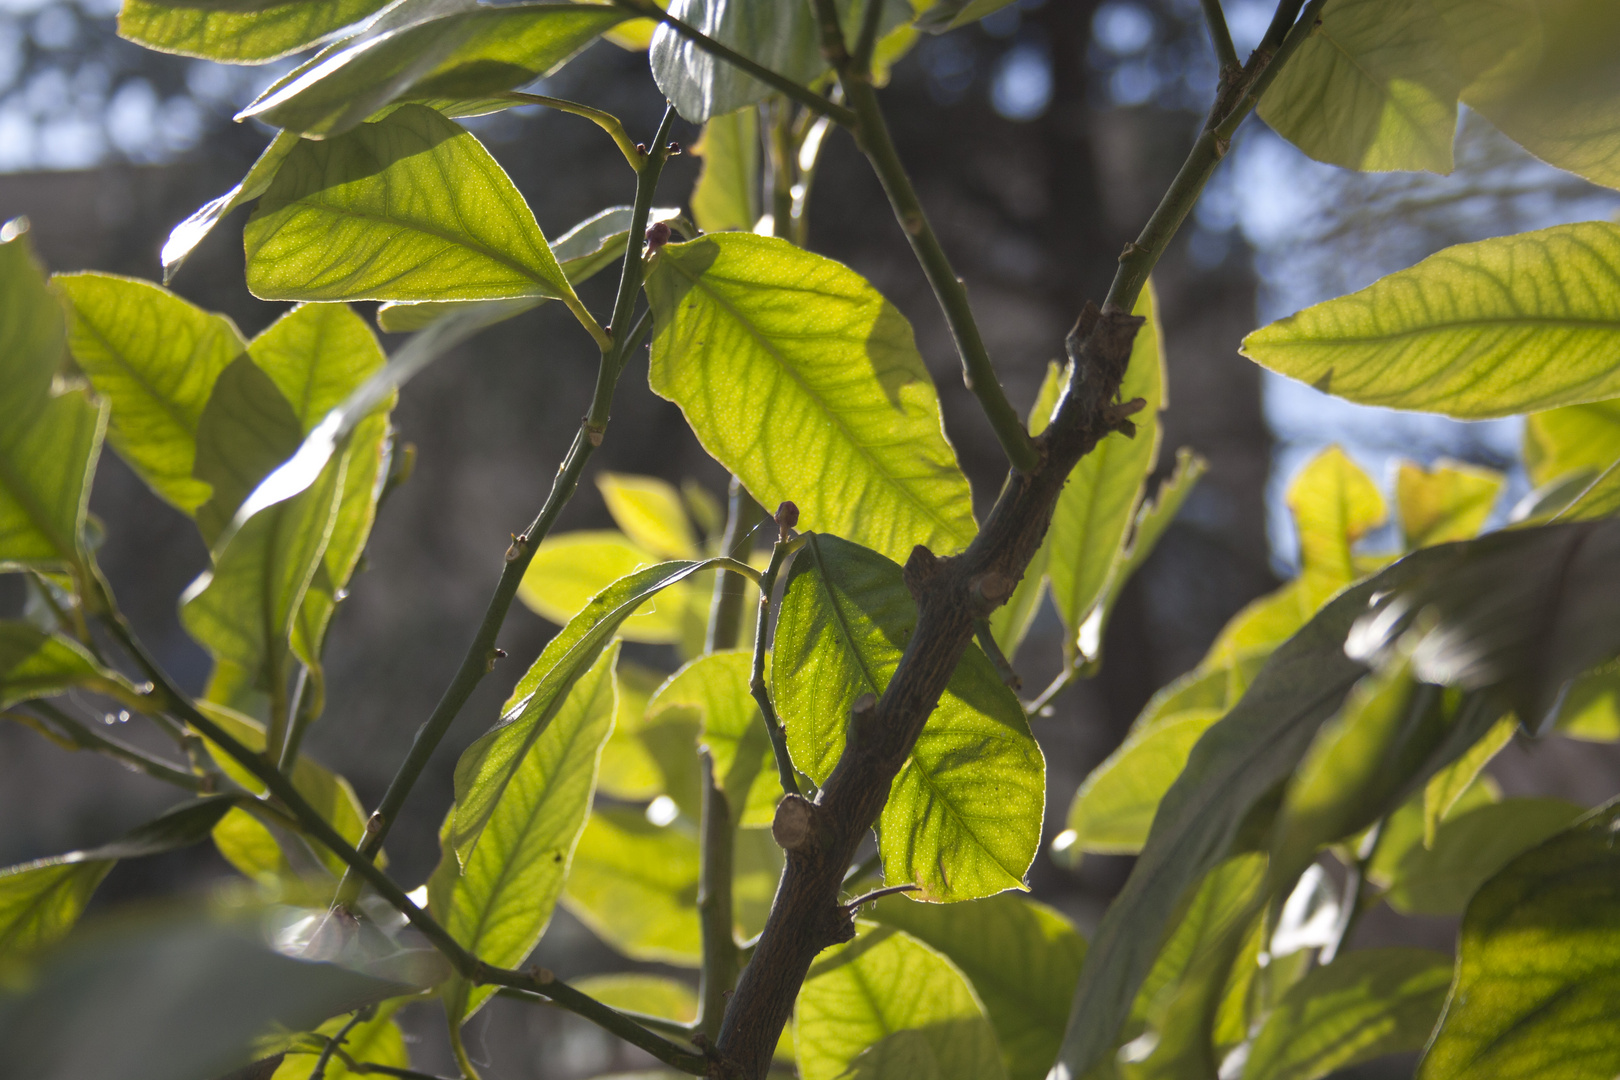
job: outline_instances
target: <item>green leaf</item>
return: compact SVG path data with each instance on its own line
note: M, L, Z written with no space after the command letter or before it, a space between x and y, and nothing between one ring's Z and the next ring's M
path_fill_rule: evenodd
M1166 405L1164 360L1154 290L1144 288L1133 313L1147 319L1136 337L1120 394L1121 400L1144 399L1147 406L1134 418L1138 428L1134 438L1118 432L1109 434L1077 464L1058 499L1050 528L1052 556L1047 569L1056 606L1069 632L1071 648L1083 622L1104 593L1158 454L1160 435L1159 411Z
M1142 849L1160 801L1184 768L1192 748L1205 731L1225 714L1223 709L1194 708L1175 713L1132 735L1085 778L1069 809L1066 826L1073 834L1063 836L1062 851L1120 854L1134 854Z
M943 954L969 979L996 1032L1009 1080L1042 1080L1055 1056L1067 1018L1067 1009L1085 952L1085 943L1069 921L1053 909L1016 894L1008 893L952 905L921 904L898 896L881 899L869 915L874 921L903 931Z
M1532 481L1538 487L1555 481L1569 474L1586 470L1598 474L1620 460L1620 399L1573 406L1533 414L1525 419L1524 460Z
M249 4L187 0L124 0L118 21L118 35L155 50L233 63L265 63L298 51L386 6L386 0L255 0Z
M1620 1069L1620 1042L1613 1038L1613 1019L1620 997L1620 910L1613 885L1620 868L1620 852L1612 842L1620 815L1611 805L1514 860L1481 888L1469 905L1462 924L1455 989L1438 1030L1417 1073L1421 1080L1507 1080L1611 1076Z
M1398 865L1386 899L1393 908L1405 914L1449 915L1461 912L1477 889L1520 853L1563 831L1585 812L1583 808L1565 800L1519 798L1481 805L1440 823L1431 848L1418 843L1409 848Z
M381 1004L372 1018L347 1029L342 1048L353 1059L364 1064L409 1069L410 1061L403 1033L393 1015L410 999L397 998ZM320 1040L294 1035L293 1046L269 1080L310 1080L321 1051ZM341 1058L333 1055L327 1064L324 1080L338 1080L367 1074L349 1070ZM315 1033L328 1038L337 1036L352 1020L347 1015L336 1017L319 1026Z
M197 429L217 380L232 361L246 352L247 344L233 322L224 316L211 314L150 283L103 274L85 273L55 276L53 286L66 301L71 315L69 345L76 363L111 406L109 440L120 455L159 496L189 515L210 498L210 485L195 477Z
M234 924L205 912L180 910L141 918L105 921L36 956L9 980L0 998L0 1043L7 1048L7 1068L29 1077L87 1076L103 1080L211 1080L253 1060L256 1041L269 1029L307 1031L332 1016L416 989L332 964L295 959L267 947L263 921L245 912ZM107 1002L117 1002L115 1021L109 1016Z
M494 808L481 841L462 865L452 845L444 844L440 862L429 883L429 907L454 938L482 960L499 967L514 968L532 951L550 920L590 806L600 750L611 728L615 705L614 669L619 649L615 644L575 683L553 719L534 742ZM459 1025L493 995L494 987L476 985L457 975L442 988L451 1025Z
M273 702L284 704L287 679L291 676L292 644L295 623L313 578L321 568L340 508L349 456L345 453L329 462L313 485L290 499L264 508L243 521L216 550L213 568L193 582L181 599L181 621L191 635L213 655L217 667L207 695L218 702L234 700L236 691L249 685L270 692Z
M1511 740L1518 728L1517 718L1509 714L1496 722L1487 734L1454 762L1431 777L1425 786L1423 795L1424 845L1432 847L1437 827L1473 784L1485 767Z
M247 877L269 883L285 883L289 878L302 876L305 868L325 870L335 876L343 873L346 865L320 843L305 843L284 830L273 834L260 819L241 809L232 809L214 829L214 840L224 858ZM294 787L348 843L358 844L363 834L366 814L348 781L300 753L290 776ZM249 749L261 752L266 742L263 725L226 707L205 700L197 705L206 715ZM205 739L205 744L215 764L233 781L254 794L263 795L264 785L221 749ZM378 865L387 866L387 857L379 852Z
M1613 517L1620 513L1620 461L1617 461L1581 490L1578 497L1556 515L1558 520L1574 521L1591 520Z
M1110 610L1123 586L1148 558L1165 532L1174 521L1187 498L1208 468L1208 461L1184 446L1178 450L1172 473L1160 485L1153 500L1139 504L1129 543L1117 556L1108 592L1104 599L1105 611Z
M920 897L941 902L968 899L1024 887L1023 878L1039 845L1044 798L1045 762L1028 729L1021 705L977 646L970 645L891 788L878 826L886 881L918 884ZM846 727L853 703L864 694L882 695L916 622L916 607L896 565L876 553L835 537L813 534L795 558L780 606L772 659L772 688L796 768L823 784L844 749Z
M1504 477L1499 472L1459 463L1444 462L1429 470L1410 462L1401 462L1396 481L1396 500L1401 526L1408 549L1470 538L1478 534L1488 518L1505 483Z
M302 300L479 300L544 295L579 304L527 205L502 169L472 134L429 108L407 104L380 120L323 142L301 140L286 159L244 230L248 287L260 298Z
M1612 363L1620 338L1620 224L1584 222L1448 248L1357 293L1312 307L1249 334L1241 351L1265 367L1357 403L1439 412L1462 419L1483 419L1614 397L1620 394L1620 368Z
M772 752L763 717L750 692L752 655L748 650L729 650L708 654L687 664L660 687L647 706L648 721L655 724L663 711L672 708L696 710L701 724L699 739L712 755L714 774L730 806L733 822L743 826L769 825L773 819L775 808L783 793L771 756Z
M168 284L189 256L218 223L237 208L263 195L268 189L282 163L299 141L297 134L279 131L260 155L241 182L228 191L204 204L171 230L160 252L164 285Z
M670 0L670 13L717 41L793 81L807 84L828 67L821 55L816 22L809 4L760 4L737 0ZM730 64L706 52L662 23L653 33L649 54L651 70L661 92L687 121L698 124L767 99L775 91Z
M183 803L107 845L0 869L0 953L12 958L64 936L75 924L97 886L117 860L162 853L199 842L238 800L234 797L219 797ZM4 999L0 996L0 1018L4 1015Z
M615 671L617 704L613 729L603 749L599 765L598 790L615 798L627 801L647 801L664 792L663 778L657 762L641 734L647 726L645 717L647 703L664 678L662 674L621 659Z
M53 392L52 381L62 368L64 331L60 307L50 296L26 238L26 222L11 221L0 227L0 298L9 314L0 330L0 570L27 567L52 570L83 563L80 534L107 414L80 389Z
M565 903L597 936L632 958L696 966L701 956L701 937L696 902L699 878L699 848L696 840L676 826L654 826L638 811L626 808L599 808L592 813L579 840L565 887Z
M1367 880L1386 891L1394 879L1401 861L1413 848L1425 846L1425 793L1415 794L1384 819L1377 844L1367 868ZM1500 801L1501 793L1488 774L1480 776L1467 788L1441 820L1457 817L1477 807Z
M1594 741L1620 741L1620 665L1607 665L1581 677L1571 684L1560 705L1556 728L1559 733L1571 738Z
M456 803L452 836L457 856L465 863L504 791L537 738L551 722L574 685L593 665L626 620L652 596L698 571L730 562L726 560L668 562L634 572L608 586L565 625L519 682L505 706L500 723L464 751L455 771Z
M1450 0L1448 13L1460 31L1496 35L1493 43L1507 54L1479 74L1463 92L1463 101L1541 159L1608 187L1620 187L1620 74L1616 74L1611 46L1620 30L1620 11L1605 0L1565 0L1561 2L1520 2L1491 5L1483 18L1478 4Z
M608 5L560 3L517 3L498 6L430 3L395 7L356 36L335 42L272 85L237 116L321 139L343 134L396 100L433 102L437 99L481 99L551 74L602 33L625 20L629 14Z
M1387 1054L1422 1049L1444 1003L1452 976L1452 961L1448 956L1426 950L1386 948L1345 953L1326 966L1317 968L1288 990L1253 1042L1243 1073L1245 1080L1318 1080L1330 1073Z
M142 704L140 691L119 673L104 668L80 643L62 635L49 633L21 620L0 620L0 709L31 698L51 697L78 688L109 695L127 704Z
M585 607L591 599L612 583L660 561L658 556L613 531L580 531L547 537L539 547L519 587L519 598L536 613L553 622L564 625ZM664 590L656 599L650 600L620 627L619 634L627 641L666 644L679 641L691 606L704 601L689 583L677 583Z
M195 517L204 540L212 549L229 527L242 504L266 476L295 453L305 433L294 409L273 381L245 352L226 366L217 379L196 427L196 459L192 474L211 488L210 499L196 508Z
M597 485L615 522L633 542L663 558L695 558L701 553L686 514L679 492L671 485L654 477L604 472L597 476Z
M797 994L795 1048L800 1075L806 1080L832 1080L849 1074L864 1080L900 1080L904 1078L934 1078L940 1080L992 1080L1006 1076L994 1030L964 975L944 956L900 930L859 921L856 940L822 952Z
M1426 682L1490 691L1534 731L1551 714L1566 683L1593 666L1616 657L1620 646L1620 521L1597 521L1514 530L1443 548L1448 557L1421 581L1410 580L1386 591L1355 629L1345 647L1354 657L1381 657L1397 647L1412 649L1414 674ZM1397 645L1411 628L1415 643Z
M702 136L692 150L703 158L703 165L690 200L693 217L699 228L708 233L730 230L751 231L760 218L760 149L757 111L751 108L743 108L710 119L704 126Z
M1072 1076L1081 1077L1110 1053L1135 995L1153 962L1152 945L1161 938L1188 888L1229 853L1251 811L1296 769L1322 724L1331 718L1367 667L1345 656L1344 642L1354 621L1365 611L1370 595L1416 578L1442 564L1453 549L1441 547L1416 552L1332 600L1306 626L1273 652L1240 701L1196 743L1184 770L1163 799L1137 865L1092 938L1060 1059Z
M742 480L762 506L795 501L803 528L844 536L900 561L918 544L943 555L964 549L975 533L969 487L941 426L937 398L907 322L871 285L847 268L776 238L726 233L663 248L648 271L647 290L654 317L650 378L654 391L678 404L707 451Z
M1422 169L1444 174L1452 172L1452 145L1457 123L1457 98L1463 87L1449 51L1447 23L1430 3L1405 0L1338 0L1322 9L1319 20L1262 98L1258 111L1266 123L1314 159L1354 169L1377 171Z
M591 976L570 981L574 988L613 1008L661 1017L682 1023L689 1023L696 1019L698 1008L697 994L689 985L670 978L645 974L612 974Z

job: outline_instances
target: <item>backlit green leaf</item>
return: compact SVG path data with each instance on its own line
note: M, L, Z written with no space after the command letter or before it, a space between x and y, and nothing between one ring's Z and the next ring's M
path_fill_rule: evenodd
M696 1019L698 1008L697 992L686 984L667 977L644 974L614 974L591 976L570 981L575 988L614 1008L662 1017L686 1024Z
M1296 768L1322 724L1333 716L1366 667L1345 656L1344 640L1373 593L1420 576L1445 562L1449 548L1433 548L1414 553L1363 583L1345 590L1272 654L1243 697L1194 747L1187 765L1161 803L1149 837L1123 890L1111 905L1091 942L1059 1061L1076 1077L1082 1076L1111 1053L1134 998L1153 962L1153 944L1162 937L1188 887L1228 854L1251 810Z
M393 101L482 98L523 85L551 73L606 30L627 19L627 13L603 4L519 3L503 5L441 4L400 5L354 37L333 43L265 91L238 116L316 137L331 137L349 130Z
M1561 702L1556 727L1560 733L1572 738L1595 741L1620 741L1620 664L1611 664L1583 676L1573 682Z
M1613 1037L1613 1018L1620 1003L1620 902L1613 887L1620 865L1614 835L1620 815L1610 806L1512 861L1481 889L1470 903L1462 923L1455 989L1438 1030L1418 1070L1419 1080L1542 1080L1610 1076L1620 1069L1620 1042Z
M633 542L663 558L693 558L699 554L697 541L687 517L679 492L671 485L654 477L605 472L597 476L597 485L615 522Z
M885 881L918 884L920 897L938 901L963 900L1019 888L1039 844L1044 798L1044 760L1030 733L1020 704L978 647L970 645L890 790L879 824ZM835 537L815 534L798 553L781 604L773 654L773 690L796 768L823 783L842 754L851 707L860 695L883 693L916 622L916 609L897 566L876 553Z
M68 342L76 363L111 406L109 440L122 458L162 497L189 515L210 498L210 486L195 476L197 428L218 378L232 361L246 352L247 344L231 320L199 309L170 292L145 282L102 274L84 273L56 276L52 282L72 313Z
M8 314L0 328L0 570L27 566L51 570L81 563L80 534L107 414L81 390L53 391L53 378L63 370L64 334L62 311L46 289L44 275L31 254L25 221L10 221L0 228L0 300Z
M661 712L669 708L693 709L701 716L700 741L711 753L715 778L727 798L733 823L746 826L770 824L783 793L774 764L765 722L749 690L752 656L748 650L729 650L708 654L684 666L657 691L646 708L650 722L656 722Z
M1339 0L1324 7L1318 22L1266 92L1258 109L1263 120L1313 158L1353 169L1372 171L1423 169L1449 174L1462 82L1449 54L1446 22L1428 2L1405 0Z
M1242 352L1268 368L1358 403L1437 412L1467 420L1494 417L1620 396L1620 368L1613 363L1620 336L1620 226L1610 222L1584 222L1451 247L1354 294L1311 307L1248 335Z
M492 813L480 842L462 865L453 847L447 843L429 885L430 909L456 940L484 961L506 969L519 965L539 941L568 876L569 862L589 810L600 750L611 728L615 704L614 671L618 648L615 644L573 686L555 716L529 749ZM458 976L451 979L443 989L451 1024L460 1024L492 995L494 987L477 986Z
M510 780L542 731L550 724L575 682L589 670L627 619L651 597L696 572L721 564L726 560L668 562L640 570L612 583L574 616L552 640L517 685L504 708L501 721L463 753L455 772L456 803L453 832L454 848L464 864Z
M607 942L633 958L696 966L701 954L701 939L696 902L699 877L699 849L696 839L674 826L654 826L638 811L619 807L593 811L579 840L565 888L565 901L570 911Z
M1134 340L1130 362L1120 390L1121 400L1144 399L1147 406L1133 418L1138 428L1133 439L1119 432L1109 434L1077 464L1057 501L1051 526L1051 557L1047 570L1056 604L1072 639L1105 590L1158 453L1160 437L1159 411L1167 404L1162 338L1152 287L1144 289L1133 313L1147 319Z
M1612 46L1620 32L1620 10L1606 0L1537 0L1487 6L1453 0L1448 5L1456 32L1494 33L1497 45L1510 47L1505 57L1481 73L1463 92L1463 101L1540 158L1606 186L1620 188L1620 76L1614 64Z
M262 63L294 53L386 6L386 0L260 0L249 3L197 2L193 0L124 0L118 22L119 35L153 49L232 63Z
M410 1061L404 1038L394 1014L407 999L397 998L378 1006L374 1016L348 1029L341 1048L355 1061L370 1065L409 1069ZM322 1047L307 1036L293 1036L294 1049L290 1050L269 1080L310 1080ZM324 1080L339 1080L368 1074L350 1070L342 1058L333 1054L327 1064ZM318 1035L335 1038L349 1023L352 1017L345 1015L332 1018L315 1030Z
M1424 813L1424 844L1431 847L1439 824L1470 788L1486 766L1512 739L1519 727L1517 719L1510 713L1496 722L1485 736L1450 765L1436 773L1425 785L1423 795Z
M1422 1049L1439 1014L1452 978L1452 961L1448 956L1426 950L1385 948L1344 953L1327 966L1317 968L1288 990L1255 1039L1243 1071L1244 1080L1315 1080L1337 1070L1390 1053Z
M692 151L703 157L703 166L690 200L693 217L699 228L708 233L730 230L751 231L760 218L760 151L757 110L743 108L720 116L714 116L704 126L703 135Z
M1570 826L1585 810L1564 800L1520 798L1482 805L1440 823L1431 848L1418 843L1409 848L1397 867L1387 898L1394 909L1407 914L1449 915L1461 912L1477 889L1517 855Z
M631 542L620 533L609 531L580 531L547 537L539 547L519 588L519 596L528 607L552 622L564 624L585 607L591 599L615 581L660 561L658 556ZM618 632L625 640L661 644L679 641L689 608L702 600L688 583L677 583L662 591L622 624Z
M706 449L742 480L762 506L796 502L802 527L846 537L902 561L918 543L941 555L964 549L975 533L969 488L942 429L934 389L905 318L864 280L841 265L779 239L726 232L662 249L650 269L646 287L655 318L650 377L654 391L678 404Z
M951 905L922 904L898 896L880 899L869 917L881 924L898 928L945 955L970 981L996 1032L1009 1080L1042 1080L1055 1057L1067 1019L1067 1009L1085 952L1085 943L1069 921L1052 909L1012 892Z
M430 109L409 104L376 121L324 142L301 141L288 156L244 229L248 286L260 298L303 300L476 300L544 295L578 304L530 210L503 170L469 132Z
M238 799L227 797L185 802L109 844L0 870L0 955L12 957L60 938L72 928L99 883L117 860L166 852L201 841Z
M128 703L139 703L139 692L125 677L104 667L78 642L59 634L50 634L22 620L0 620L0 709L28 699L50 697L78 688L109 695Z
M1440 463L1430 470L1409 462L1402 462L1396 478L1396 499L1401 525L1408 549L1474 537L1484 525L1504 485L1504 477L1498 472L1460 463Z
M617 704L613 729L603 749L599 766L598 789L616 798L629 801L647 801L664 792L662 775L650 750L642 738L647 702L663 680L663 675L621 659L615 671Z
M1550 483L1570 473L1585 470L1601 472L1620 460L1620 399L1575 405L1530 415L1525 420L1524 451L1525 464L1533 483L1538 486Z
M994 1030L964 975L940 953L897 929L864 922L857 923L857 939L821 953L797 995L795 1048L800 1074L805 1080L830 1080L850 1074L863 1080L897 1080L924 1077L946 1080L995 1080L1006 1077Z
M1145 843L1159 803L1185 765L1194 744L1223 714L1223 710L1196 708L1178 712L1131 736L1086 778L1069 809L1066 828L1074 833L1063 837L1063 851L1133 854Z

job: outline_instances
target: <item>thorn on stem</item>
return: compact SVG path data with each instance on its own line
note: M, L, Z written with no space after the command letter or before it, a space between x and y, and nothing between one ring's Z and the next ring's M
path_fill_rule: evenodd
M512 563L521 558L528 544L528 534L511 534L512 541L504 556L505 563Z

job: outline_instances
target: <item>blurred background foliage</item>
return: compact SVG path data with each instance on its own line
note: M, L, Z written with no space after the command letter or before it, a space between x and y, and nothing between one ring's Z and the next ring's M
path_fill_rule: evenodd
M1284 493L1305 462L1336 442L1391 495L1398 460L1461 459L1508 473L1493 523L1530 490L1519 456L1520 420L1466 423L1354 406L1262 372L1236 354L1238 340L1257 324L1358 287L1450 244L1617 213L1620 197L1544 166L1465 113L1454 174L1353 174L1315 163L1253 120L1157 273L1170 382L1160 475L1169 473L1177 446L1192 446L1212 465L1109 624L1102 675L1065 693L1035 725L1048 760L1047 840L1057 833L1078 782L1113 750L1152 691L1193 666L1231 614L1297 571L1298 543ZM963 31L924 39L896 68L886 96L898 145L971 294L1013 402L1027 407L1083 299L1102 295L1121 245L1136 232L1193 139L1217 75L1195 0L1021 0ZM331 638L328 712L307 743L372 805L449 676L481 613L508 537L537 506L590 393L595 351L560 305L550 305L487 331L413 383L394 416L401 440L417 447L416 474L390 498ZM0 0L0 219L25 213L49 270L92 269L158 278L158 250L171 225L239 180L269 136L230 117L295 61L242 69L150 52L115 37L116 0ZM1000 482L997 445L961 382L946 328L869 169L842 134L827 148L810 208L810 246L859 269L913 321L964 468L986 500ZM98 843L160 810L170 794L104 759L73 760L27 731L0 727L0 864ZM208 562L194 531L108 454L98 475L91 509L113 525L100 560L140 633L191 691L207 678L207 655L181 630L173 600ZM631 194L615 148L587 123L559 113L517 109L468 123L510 172L550 236ZM502 635L511 670L486 683L418 788L388 846L399 881L421 882L437 860L436 833L457 752L478 735L555 626L521 609ZM676 411L633 376L622 383L610 434L591 469L699 483L723 499L726 476L701 452ZM496 1003L470 1030L475 1058L538 1036L552 1049L526 1076L583 1076L632 1063L605 1034L565 1016ZM642 57L601 42L541 89L616 112L635 136L653 130L662 105ZM206 242L173 284L177 292L257 333L284 309L245 292L237 217ZM1608 748L1552 743L1509 751L1491 769L1510 795L1555 771L1568 798L1590 803L1612 794L1620 764ZM1089 856L1072 872L1040 855L1031 876L1036 895L1090 926L1125 876L1126 857ZM211 846L118 865L95 906L203 884L228 872ZM540 954L561 975L621 962L560 910ZM1062 626L1048 607L1018 656L1026 686L1041 686L1056 669ZM1258 40L1271 13L1264 0L1226 0L1240 55ZM567 508L560 529L601 529L613 524L593 485ZM660 204L685 202L699 162L685 154L666 173ZM675 665L669 645L626 644L626 657L666 671ZM0 615L23 603L15 581L0 578ZM599 307L613 285L604 274L581 291ZM1452 924L1438 919L1426 932L1444 948ZM1373 533L1366 547L1391 548L1393 536Z

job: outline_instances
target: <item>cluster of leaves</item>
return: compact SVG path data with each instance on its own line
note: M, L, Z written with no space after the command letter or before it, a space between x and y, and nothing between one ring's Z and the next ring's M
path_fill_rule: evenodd
M890 684L920 627L902 563L917 546L944 557L967 549L980 528L909 322L857 272L805 249L806 195L830 121L853 115L826 96L840 33L878 78L918 33L969 24L1001 2L673 2L479 4L454 0L231 4L125 0L120 32L151 47L251 64L326 44L244 111L280 130L243 182L177 227L162 254L168 275L231 210L258 201L243 231L249 288L295 306L254 340L156 284L89 273L44 277L15 221L0 238L0 569L25 575L27 615L0 624L0 709L70 749L102 752L197 796L118 842L0 871L0 1030L33 1075L206 1076L250 1056L281 1055L277 1077L411 1072L393 1012L410 999L437 997L465 1073L460 1027L502 986L576 1010L687 1071L711 1070L721 1008L770 909L784 854L766 828L784 794L813 793L851 752L849 716ZM1023 581L967 647L882 802L875 854L846 883L898 885L809 969L776 1062L808 1079L1007 1076L1312 1078L1383 1053L1426 1047L1426 1080L1541 1073L1608 1078L1620 1065L1620 1042L1604 1033L1616 967L1615 813L1548 799L1504 799L1482 770L1518 729L1620 739L1620 398L1620 226L1593 221L1460 247L1250 335L1247 355L1347 399L1469 418L1528 413L1525 458L1538 490L1492 533L1502 476L1461 465L1402 466L1395 485L1400 549L1364 550L1389 513L1375 482L1335 449L1308 465L1288 492L1302 541L1301 575L1234 617L1198 668L1162 691L1077 795L1054 853L1139 853L1136 869L1089 945L1063 916L1019 894L1042 837L1046 764L1027 718L1097 665L1108 616L1204 469L1189 451L1151 493L1167 396L1156 299L1148 287L1121 399L1141 402L1133 433L1108 433L1072 472ZM488 623L493 636L514 594L562 628L517 682L494 727L461 756L435 873L409 898L379 870L396 788L369 820L346 782L299 752L325 701L324 641L389 487L409 473L388 421L399 384L467 333L555 299L603 351L599 391L544 512L513 544ZM1459 99L1556 164L1613 184L1614 16L1599 0L1502 0L1481 20L1463 3L1312 0L1260 102L1262 116L1309 153L1354 168L1445 168ZM183 696L132 637L95 562L102 528L85 510L103 438L151 489L197 523L212 566L181 598L182 622L215 660L203 698ZM457 119L527 103L555 106L600 125L636 172L636 195L549 242L502 167ZM650 382L736 482L728 511L704 490L611 473L597 479L618 531L546 535L603 432L613 385L650 322ZM691 214L651 206L662 158L597 109L519 91L604 35L647 53L659 89L705 135ZM210 917L66 936L112 863L209 838L253 886ZM700 993L673 977L520 974L560 901L625 957L700 969ZM1360 915L1382 901L1401 914L1464 914L1458 955L1345 947ZM103 1039L72 1038L130 972L217 1007L218 1024L142 1014ZM1061 675L1035 701L1021 701L1011 662L1048 593L1065 628ZM146 717L175 740L175 761L114 739L76 713L88 693ZM476 644L418 746L431 749L495 654ZM1084 373L1053 366L1025 425L1040 434ZM597 320L574 287L618 260L622 282L611 319ZM672 645L683 662L667 674L621 660L621 641ZM389 359L350 302L375 301L379 328L416 334ZM770 553L752 550L756 505L783 506ZM890 182L906 231L931 238L921 212ZM726 575L758 586L757 614L743 619ZM395 784L402 800L425 761L414 747Z

